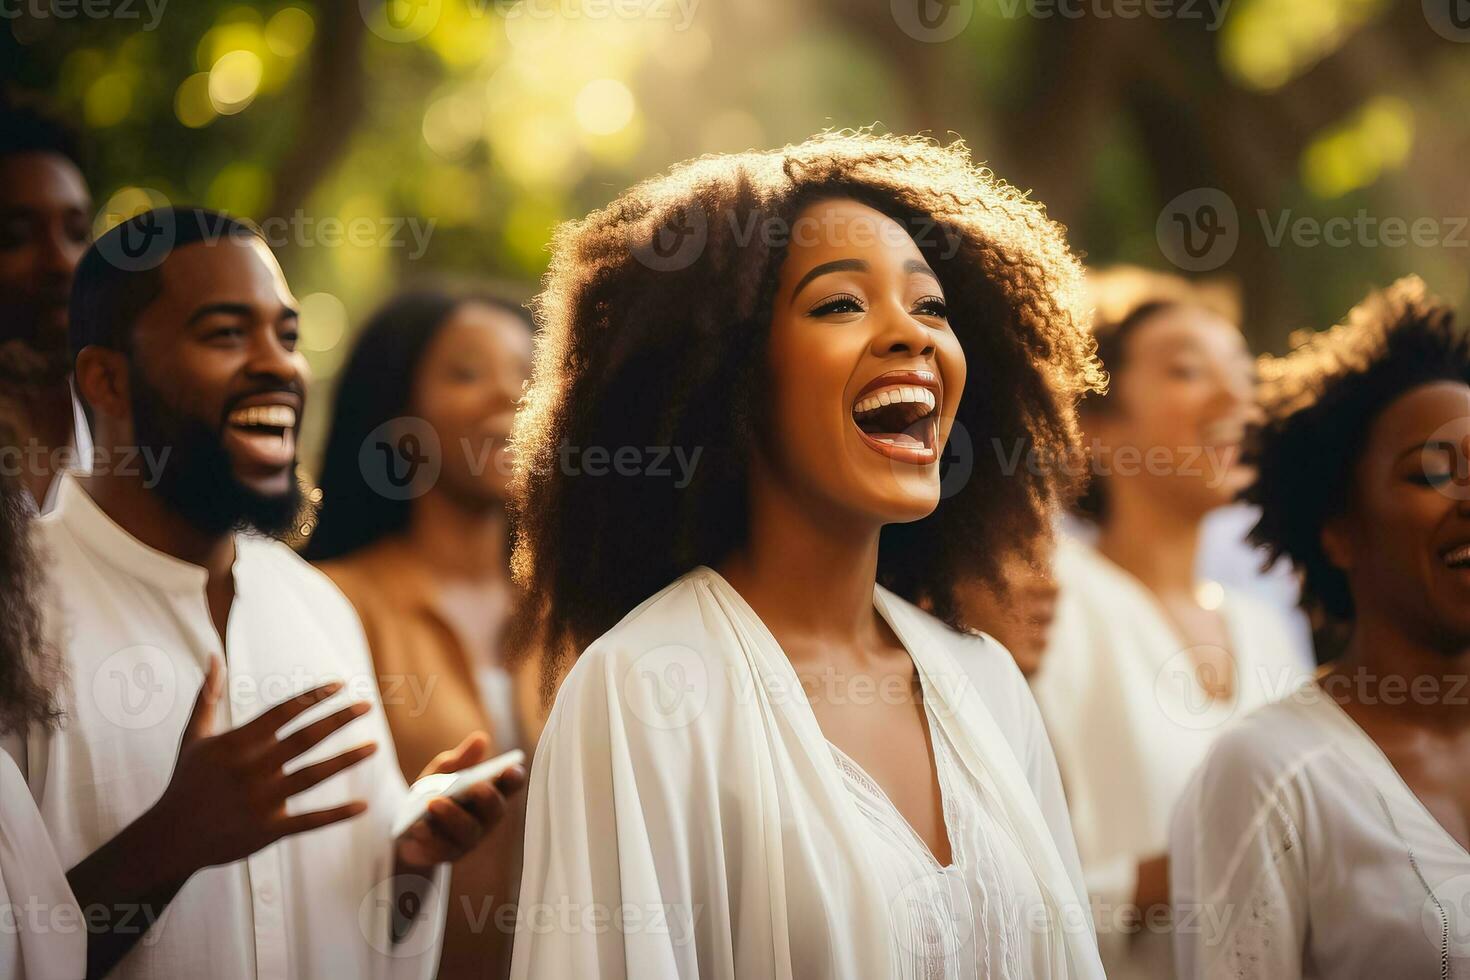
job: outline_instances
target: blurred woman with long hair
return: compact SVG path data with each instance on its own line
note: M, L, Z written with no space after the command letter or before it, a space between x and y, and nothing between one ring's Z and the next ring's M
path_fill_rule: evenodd
M1281 613L1249 596L1201 578L1197 572L1200 532L1207 515L1232 502L1254 472L1242 456L1248 425L1256 418L1254 362L1239 328L1200 296L1185 289L1171 294L1145 291L1124 307L1098 295L1093 330L1109 389L1084 400L1079 408L1093 476L1079 509L1093 533L1091 543L1075 532L1062 537L1053 562L1060 591L1048 645L1032 684L1055 747L1097 921L1100 946L1109 977L1154 979L1170 977L1167 853L1169 814L1191 773L1228 719L1290 689L1306 672Z
M516 598L509 574L509 538L505 500L510 468L506 445L515 408L530 370L531 330L525 311L494 297L427 290L406 293L389 300L363 327L338 381L320 483L322 497L317 526L304 550L353 602L363 622L402 770L412 780L445 744L455 744L474 731L490 733L489 753L533 747L542 715L536 669L511 672L502 660L503 632ZM456 866L440 975L447 978L501 976L508 967L523 806L517 805L480 850Z
M1079 300L1080 269L1040 207L973 164L962 144L836 133L773 152L702 158L640 185L555 236L532 385L516 427L517 576L535 602L526 621L540 648L578 654L550 715L532 775L522 907L534 911L517 938L512 976L548 980L575 976L688 978L1099 977L1101 972L1054 761L1032 699L1009 654L989 637L962 631L954 584L963 575L999 576L1005 554L1042 549L1061 487L1050 473L1004 473L991 453L969 451L984 435L1051 454L1072 446L1074 396L1095 380ZM963 431L962 461L941 465L947 442Z

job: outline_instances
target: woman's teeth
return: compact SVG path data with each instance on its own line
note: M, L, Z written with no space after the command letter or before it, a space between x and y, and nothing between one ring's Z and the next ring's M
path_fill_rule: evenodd
M1470 566L1470 543L1456 547L1444 554L1443 561L1448 567L1455 568Z
M896 386L881 389L866 396L856 403L853 409L854 415L862 415L892 404L911 403L922 405L928 411L932 411L936 405L936 398L933 392L926 388L907 386Z
M853 407L852 416L859 431L872 448L899 461L922 465L933 462L936 457L937 394L925 386L894 384L864 395Z

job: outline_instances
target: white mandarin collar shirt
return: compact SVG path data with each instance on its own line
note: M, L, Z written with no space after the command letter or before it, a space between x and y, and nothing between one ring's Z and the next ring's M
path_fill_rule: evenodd
M223 649L205 599L206 570L145 546L111 521L71 476L62 476L55 510L36 521L40 546L50 566L53 609L70 676L68 716L60 731L31 733L16 754L64 866L73 866L155 804L169 783L183 730L211 656L224 657L227 689L216 714L216 732L240 726L287 697L336 678L345 690L299 719L303 725L357 699L375 708L290 765L318 762L371 738L380 746L375 756L290 801L291 812L322 809L357 799L368 801L368 812L352 820L278 842L241 862L197 872L113 976L124 978L210 977L214 980L312 980L319 977L430 977L436 968L443 923L445 868L441 868L414 930L397 946L387 940L393 860L390 826L406 795L361 626L351 606L329 581L279 542L237 534L234 593Z

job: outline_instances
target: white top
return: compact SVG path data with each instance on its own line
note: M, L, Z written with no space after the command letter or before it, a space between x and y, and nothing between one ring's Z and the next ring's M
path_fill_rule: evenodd
M1157 930L1134 933L1129 925L1140 861L1158 857L1168 849L1169 816L1190 775L1229 721L1296 688L1307 673L1289 642L1281 617L1272 609L1227 589L1218 608L1226 622L1236 666L1235 698L1227 703L1211 699L1199 683L1191 650L1185 647L1151 591L1090 546L1062 537L1055 558L1055 572L1060 587L1056 615L1033 690L1049 730L1064 783L1108 975L1116 980L1169 978L1172 956L1167 935Z
M57 732L33 731L22 746L12 746L64 865L71 867L144 813L161 795L170 779L184 728L211 656L227 652L226 691L216 714L217 732L240 726L283 699L332 679L344 681L344 690L299 718L304 725L356 699L373 703L374 710L327 739L294 765L318 762L371 738L381 746L373 757L290 801L291 812L321 809L359 798L369 802L367 813L348 821L278 842L243 861L196 873L112 976L123 978L209 977L213 980L311 980L318 977L429 977L436 967L444 913L443 888L434 887L416 928L396 947L388 939L393 849L389 829L408 790L398 769L363 632L352 607L330 581L278 542L237 535L233 601L224 652L205 600L206 570L146 547L110 520L71 476L64 476L57 508L36 522L43 552L48 556L72 695L65 726Z
M1285 701L1257 711L1217 742L1181 801L1174 824L1171 869L1174 893L1194 927L1176 930L1175 945L1180 977L1256 980L1422 978L1470 978L1470 855L1429 813L1372 740L1332 698L1310 681Z
M1044 900L1024 856L989 812L979 781L970 774L926 706L947 831L952 853L951 863L943 867L882 789L858 763L834 745L829 748L867 826L866 854L886 898L891 915L890 974L896 980L957 980L961 978L1026 978L1045 974L1047 963L1034 957L1036 951L1027 934L1026 910L1044 907Z
M8 754L0 751L0 976L12 980L80 980L85 975L87 942L84 924L61 865L21 774Z
M1210 510L1201 524L1195 571L1198 578L1219 584L1231 592L1258 600L1281 614L1288 626L1287 637L1305 671L1315 667L1311 629L1305 613L1299 606L1300 590L1297 571L1287 559L1280 559L1267 570L1261 569L1267 557L1267 550L1248 541L1248 533L1260 517L1259 507L1244 503L1236 503ZM1064 533L1080 542L1095 544L1098 534L1097 524L1067 513L1060 522Z
M943 976L1102 977L1055 765L1032 700L1008 653L988 637L960 635L880 587L873 601L913 658L923 687L931 726L961 761L942 765L950 780L945 817L984 807L984 822L950 828L951 838L988 843L990 862L961 851L954 896L972 904L937 898L932 864L895 891L902 872L893 842L879 855L874 841L893 820L873 822L824 738L791 663L752 609L718 573L699 567L646 601L583 653L561 687L533 764L519 925L511 975L518 980L558 980L578 976L788 980L824 977L864 980L917 974L925 956L938 956ZM996 964L943 954L954 934L988 932L999 913L984 907L984 899L1008 891L1027 927L996 934L1022 945L1003 956L1020 970L990 972ZM954 776L961 766L977 780L979 802L962 803ZM949 923L912 943L919 922ZM986 866L998 869L996 880L978 880Z

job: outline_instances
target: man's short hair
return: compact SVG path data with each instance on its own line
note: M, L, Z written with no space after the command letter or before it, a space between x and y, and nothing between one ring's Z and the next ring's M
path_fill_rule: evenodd
M85 347L95 345L128 352L130 333L139 314L156 299L162 289L161 268L168 255L179 248L199 243L212 244L228 237L262 237L256 225L213 210L195 207L170 207L150 210L124 220L99 237L82 256L74 275L69 311L69 340L72 360Z

